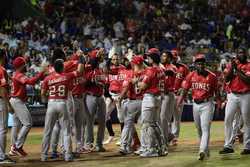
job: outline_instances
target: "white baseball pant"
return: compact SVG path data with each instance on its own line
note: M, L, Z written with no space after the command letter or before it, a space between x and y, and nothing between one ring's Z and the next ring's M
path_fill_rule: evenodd
M7 107L5 102L1 97L0 99L0 160L4 160L6 157L5 153L6 149L6 147L7 135L6 137L8 126L8 116Z
M141 114L141 110L142 100L129 100L124 103L124 112L126 113L125 116L124 123L124 127L122 131L121 138L121 149L124 150L130 151L131 149L131 145L133 137L135 130L135 126L134 124L136 119L139 118L140 114Z
M106 109L104 98L103 96L98 97L93 95L87 94L86 97L86 106L87 104L86 111L86 145L90 145L93 144L94 140L94 127L95 117L97 114L98 129L96 142L96 146L102 147L103 143L105 129L105 125Z
M10 103L12 107L14 110L15 114L13 114L13 119L14 129L20 125L21 124L22 126L19 132L15 134L14 133L13 131L12 136L13 134L12 139L14 140L16 138L15 144L16 148L21 148L24 144L27 136L32 126L32 118L30 113L24 102L20 99L15 97L13 97L10 99ZM17 134L17 138L15 137Z
M209 154L209 150L210 134L210 129L214 113L215 106L212 100L210 100L210 101L199 104L193 103L193 114L194 122L198 132L198 134L200 141L200 145L199 152L203 152L207 154Z
M171 133L176 137L174 138L178 138L179 137L180 129L181 120L184 104L185 103L180 104L180 105L178 108L176 105L176 100L178 97L177 95L174 100L175 105L173 115L173 122L171 124Z
M170 92L169 93L164 95L162 101L161 107L160 120L160 124L163 132L164 138L166 142L167 145L168 143L168 136L170 135L171 131L171 127L170 125L174 109L175 109L175 97L174 93Z
M48 153L49 149L51 136L53 128L57 120L61 120L62 124L63 139L65 152L65 158L66 160L72 157L72 147L71 138L70 121L69 114L67 110L67 104L66 100L57 99L55 100L49 100L45 119L44 134L42 143L42 147L41 156L42 158L47 157L48 157Z
M225 142L224 147L228 148L232 148L233 146L232 142L231 144L231 139L233 131L232 125L235 113L240 110L242 115L244 126L244 149L246 149L250 150L250 93L241 94L231 93L227 95L227 102L225 112Z
M73 115L75 123L75 140L76 148L76 152L80 152L80 149L83 147L82 138L84 136L82 129L85 128L86 120L84 103L83 98L74 98L74 110Z
M162 131L159 125L159 123L160 117L159 119L161 104L161 97L146 93L143 97L142 104L141 119L142 119L141 140L141 151L142 151L141 155L144 156L148 156L155 155L159 156L164 154L166 150L166 146Z

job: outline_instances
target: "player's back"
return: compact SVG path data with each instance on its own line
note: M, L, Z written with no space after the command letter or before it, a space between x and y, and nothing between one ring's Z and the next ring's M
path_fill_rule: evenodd
M55 72L46 77L43 84L44 90L45 88L48 92L49 93L48 98L51 99L67 99L69 90L72 86L72 82L69 81L74 77L74 73L57 73Z

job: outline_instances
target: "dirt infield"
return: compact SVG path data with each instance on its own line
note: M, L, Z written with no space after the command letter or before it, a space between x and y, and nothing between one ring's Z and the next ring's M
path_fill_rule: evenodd
M220 156L217 151L222 148L223 144L223 125L221 122L217 123L212 127L211 148L211 157L204 162L199 162L197 159L198 146L198 142L197 138L196 131L192 123L185 123L182 128L179 144L177 147L170 146L169 151L169 155L164 157L154 158L141 158L137 156L133 155L123 156L118 153L118 149L119 147L115 145L115 142L109 145L105 146L108 152L100 153L95 152L88 154L82 154L80 158L76 159L72 162L68 163L64 162L62 158L55 160L49 160L49 162L40 162L40 154L42 134L42 128L32 128L32 129L28 137L28 139L24 149L30 154L26 158L17 157L13 158L18 162L14 165L7 165L3 166L32 167L80 167L84 166L89 167L124 167L128 166L135 167L139 166L148 167L154 167L179 166L193 166L191 167L200 166L235 166L236 163L238 167L242 165L239 165L244 162L243 166L249 164L250 164L250 158L243 157L239 155L240 147L237 143L236 149L238 150L235 155L224 156ZM118 130L120 126L115 126L116 134L119 134Z

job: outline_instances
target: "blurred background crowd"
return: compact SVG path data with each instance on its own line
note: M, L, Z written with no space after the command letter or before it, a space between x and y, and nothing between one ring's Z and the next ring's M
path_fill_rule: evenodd
M39 63L48 61L49 57L53 52L54 47L62 47L69 56L75 52L75 45L79 46L84 51L88 51L94 48L103 47L108 58L116 52L120 57L125 56L129 58L134 54L143 54L151 47L157 47L161 50L168 50L177 49L181 60L186 63L191 64L193 55L198 52L204 53L211 68L215 71L220 71L222 66L233 56L236 48L243 47L250 51L250 0L22 0L24 3L29 4L33 11L39 11L39 15L35 13L22 18L9 14L4 17L0 17L0 47L5 49L8 62L6 68L10 70L12 69L11 61L18 56L23 56L27 58L30 66L29 71L31 75L40 70ZM16 0L9 0L13 2Z

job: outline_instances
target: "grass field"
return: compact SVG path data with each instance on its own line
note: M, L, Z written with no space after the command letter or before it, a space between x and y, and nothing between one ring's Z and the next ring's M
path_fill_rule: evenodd
M42 128L33 128L28 136L27 141L25 145L25 150L30 154L25 158L14 158L17 160L17 164L10 166L26 167L71 167L139 167L189 167L208 166L215 167L224 166L228 167L233 166L246 167L250 166L250 156L240 156L241 146L237 142L235 146L236 153L229 155L219 155L218 152L223 146L224 130L223 122L213 122L211 132L211 156L209 159L202 162L198 161L198 155L197 157L198 147L198 141L197 137L196 130L193 123L182 123L180 139L178 147L170 147L168 156L156 158L142 158L132 155L125 156L121 156L118 152L118 147L113 143L109 145L105 146L108 152L102 153L98 153L94 152L89 154L84 154L80 156L82 157L73 161L75 162L66 163L60 159L44 163L39 161L42 136ZM119 127L115 125L116 134L121 134L117 131L119 131ZM9 166L11 165L4 165Z

